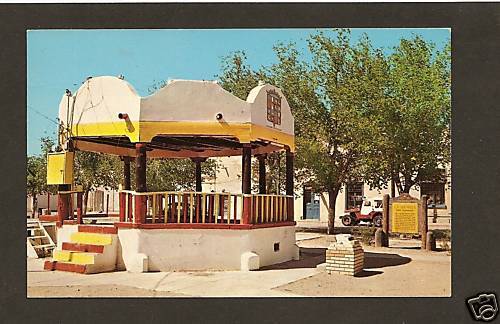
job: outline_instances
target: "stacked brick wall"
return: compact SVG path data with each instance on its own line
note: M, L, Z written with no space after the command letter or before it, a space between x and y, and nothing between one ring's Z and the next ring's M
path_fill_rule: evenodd
M363 270L364 262L364 253L361 244L357 241L351 240L353 241L337 242L332 242L326 252L326 270L328 274L335 273L339 273L353 276L359 273Z

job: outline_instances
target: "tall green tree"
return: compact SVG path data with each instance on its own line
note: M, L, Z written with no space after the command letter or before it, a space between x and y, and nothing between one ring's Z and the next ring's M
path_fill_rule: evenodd
M309 61L302 57L294 44L279 44L274 47L278 62L253 73L240 71L240 77L226 75L242 69L229 67L236 62L245 68L245 64L235 59L226 59L220 80L223 87L234 93L236 89L250 89L256 85L254 75L281 88L290 104L295 119L296 151L295 174L298 185L308 184L315 191L321 193L322 200L328 209L329 219L328 231L333 234L336 199L343 185L353 179L361 176L363 163L367 152L375 152L374 144L378 131L372 115L379 105L383 105L384 81L387 65L381 52L373 49L366 36L353 46L350 42L350 34L348 30L337 30L335 34L318 33L311 36L308 41L308 48L313 60ZM244 79L244 87L232 83ZM252 87L247 85L253 81ZM329 193L327 197L322 193Z
M47 185L47 154L55 142L49 137L43 137L41 140L41 153L38 155L32 155L27 157L27 181L26 185L28 196L30 196L32 200L32 218L34 218L37 210L38 210L38 196L48 192L55 193L55 187Z
M417 36L410 39L402 39L391 55L386 55L379 49L374 49L366 35L353 43L349 30L342 29L329 33L320 32L310 35L308 42L310 59L306 59L294 44L277 44L274 48L278 62L254 71L245 63L246 57L242 51L224 58L219 78L224 88L243 99L259 80L264 80L281 88L286 96L295 119L296 151L295 175L297 186L306 184L320 194L329 214L328 232L332 234L335 215L335 204L337 196L343 186L355 180L361 180L376 188L385 188L389 180L394 180L400 192L405 192L425 181L435 181L444 178L440 169L450 161L451 73L451 44L440 52L436 51L434 45ZM268 174L268 178L279 178L279 174Z
M443 51L436 51L434 44L427 42L418 35L410 39L401 39L400 44L394 48L394 52L389 57L389 77L386 91L388 104L386 109L378 112L380 124L379 128L383 134L383 138L380 144L382 154L372 162L384 167L387 173L380 172L381 177L394 181L400 193L408 193L410 189L426 181L445 181L446 177L442 170L451 160L450 124L451 120L451 43L447 44Z
M74 170L75 183L81 185L83 188L83 212L86 214L88 203L89 192L101 187L109 190L113 189L116 190L122 179L123 175L122 168L119 158L115 156L92 152L80 151L75 151Z
M151 159L147 161L147 170L146 174L148 191L166 191L195 190L195 163L189 159ZM201 163L202 169L202 176L206 179L211 179L215 176L217 164L214 159L209 159L206 161Z

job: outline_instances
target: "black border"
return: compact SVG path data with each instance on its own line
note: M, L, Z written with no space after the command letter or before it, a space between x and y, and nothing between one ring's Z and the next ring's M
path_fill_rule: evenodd
M2 134L0 161L2 231L0 236L2 261L0 285L0 318L6 323L43 322L69 323L102 320L120 323L137 322L209 322L232 323L247 322L374 323L384 322L395 323L454 322L460 323L471 321L464 298L485 291L500 292L498 240L500 217L497 211L500 181L500 111L497 98L500 72L499 47L500 6L495 3L386 3L286 4L282 3L212 4L148 4L0 4L0 95L1 100L0 127ZM264 28L300 27L451 27L453 54L452 180L453 186L453 245L452 298L296 298L138 299L27 299L24 248L24 220L26 137L26 29L102 28Z

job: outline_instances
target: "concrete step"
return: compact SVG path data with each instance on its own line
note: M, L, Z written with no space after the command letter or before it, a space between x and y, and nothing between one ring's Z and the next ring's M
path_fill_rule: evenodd
M110 259L109 255L101 253L75 252L73 251L55 250L53 253L53 258L51 262L55 263L56 266L51 266L47 265L46 270L61 270L56 265L61 263L62 271L67 271L90 274L91 273L96 273L112 271L116 269L116 258Z
M111 271L115 270L117 257L118 240L117 229L113 226L78 225L78 231L70 234L68 243L66 237L59 250L53 251L53 260L46 263L45 270L55 270L68 271L87 274Z
M97 264L99 260L98 256L100 255L97 253L79 252L59 250L53 251L53 260L55 261L68 262L76 264Z

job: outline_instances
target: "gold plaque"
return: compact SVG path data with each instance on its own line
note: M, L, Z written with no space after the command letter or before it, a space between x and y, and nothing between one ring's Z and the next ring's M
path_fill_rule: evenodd
M397 233L413 233L418 234L418 204L413 202L405 203L398 203L394 202L391 209L392 213L390 221L391 225L391 231Z

